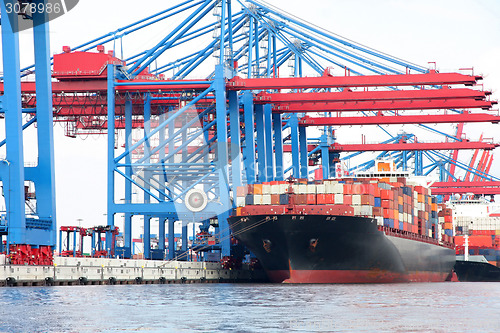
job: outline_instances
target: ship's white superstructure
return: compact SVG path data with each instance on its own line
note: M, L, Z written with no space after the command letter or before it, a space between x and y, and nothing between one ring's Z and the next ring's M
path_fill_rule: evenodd
M477 198L453 199L448 202L448 206L453 209L453 224L454 230L461 230L465 233L469 230L500 230L500 204L490 201L483 197Z

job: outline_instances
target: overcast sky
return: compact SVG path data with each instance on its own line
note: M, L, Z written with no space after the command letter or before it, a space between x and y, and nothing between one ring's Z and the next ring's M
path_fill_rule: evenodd
M455 71L461 68L474 67L474 72L485 76L484 84L486 89L493 90L495 100L500 96L500 0L357 0L343 1L317 0L300 1L292 0L276 0L269 3L335 33L397 57L425 66L430 62L436 62L440 71ZM104 139L94 137L70 139L63 135L64 131L60 125L56 125L55 139L58 225L75 225L80 218L85 226L105 224L106 200L106 143ZM71 12L51 22L52 53L59 53L64 45L74 46L166 8L176 1L132 1L128 0L114 1L82 0ZM485 136L495 137L495 141L500 141L498 125L476 125L466 127L470 137L477 140L480 130L486 131ZM24 64L31 64L30 52L31 44L24 34L21 45ZM125 46L125 50L140 50L144 40L133 40ZM160 38L168 33L168 27L163 26L150 38ZM491 172L500 177L498 157Z

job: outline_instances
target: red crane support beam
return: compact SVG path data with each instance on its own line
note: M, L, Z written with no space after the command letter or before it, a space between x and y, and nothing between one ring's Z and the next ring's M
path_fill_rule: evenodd
M442 89L420 89L389 91L364 91L354 92L345 90L341 92L322 92L300 93L271 93L263 92L258 94L255 98L255 103L284 103L317 102L329 102L380 101L385 100L389 101L398 100L417 100L448 99L460 99L465 98L469 99L482 100L492 92L479 91L465 88L459 89L454 89L444 88Z
M431 85L441 85L456 84L473 85L483 77L479 76L473 76L456 73L437 73L433 70L426 74L377 75L357 76L333 76L311 77L281 78L253 78L247 79L235 77L227 82L227 88L231 90L255 90L278 89L295 89L308 88L363 87L386 86L408 86Z
M450 181L452 180L452 176L454 176L456 167L454 163L451 163L449 168L449 172L448 181ZM457 126L456 138L459 138L459 140L462 136L464 123L459 123ZM452 153L452 158L455 162L458 158L458 154L459 152L458 150L454 150ZM478 140L481 141L482 141L482 139Z
M486 166L487 165L485 165L488 158L489 152L487 151L483 151L481 155L480 159L477 166L477 172L482 173ZM477 173L473 175L473 177L472 181L479 181L480 177L481 178Z
M176 80L166 80L162 81L158 80L152 81L116 81L119 83L142 83L137 85L118 86L114 88L119 92L154 92L159 90L164 91L182 91L205 90L210 87L211 84L208 80L207 83L197 83L189 84L190 80L174 81ZM107 80L69 80L65 81L52 82L52 89L53 93L72 93L101 92L105 93L107 90ZM35 82L21 82L21 89L23 93L35 93L36 89ZM0 92L4 91L3 81L0 84ZM158 85L161 81L165 85ZM149 85L142 85L145 83L152 83ZM198 82L203 80L193 81L191 82ZM180 84L173 84L177 82Z
M431 186L431 191L433 195L450 195L455 193L460 194L473 193L479 195L491 195L500 194L500 187L478 187L458 188L460 187L454 188L435 188Z
M66 96L53 96L53 106L82 106L103 105L107 104L107 96L77 96L70 95ZM150 101L152 105L179 105L181 101L186 102L185 100L177 99L154 99ZM126 100L125 95L118 95L116 98L116 105L124 105ZM213 99L201 99L196 105L209 105L216 101ZM34 96L24 103L28 107L36 107L36 99ZM145 99L141 97L132 100L133 105L139 104L143 104Z
M481 142L446 142L424 143L416 142L418 143L405 143L383 144L333 144L331 148L335 151L342 152L369 151L394 151L435 150L450 150L459 149L463 150L468 149L481 149L490 150L496 148L500 144L496 144Z
M454 100L432 100L424 101L420 100L414 101L381 101L377 102L373 101L367 102L340 102L318 103L299 103L274 105L273 110L274 113L301 112L358 111L372 111L395 110L407 110L442 109L468 109L479 108L487 110L491 108L493 104L498 103L495 101L479 101L472 99L458 99Z
M457 188L482 187L496 187L500 188L500 181L477 181L473 182L469 181L456 181L454 182L435 182L431 184L431 187L442 188Z
M331 126L354 125L373 125L396 124L413 124L436 123L484 122L499 123L500 121L500 116L498 116L487 114L476 114L464 113L462 114L423 115L412 115L404 116L400 115L390 116L379 116L381 115L364 117L309 117L307 116L300 119L299 125L304 126Z
M329 148L330 151L341 152L375 151L404 151L427 150L449 150L458 149L462 150L473 149L481 149L490 150L495 148L500 145L500 144L496 144L481 142L445 142L423 143L403 143L381 144L340 144L336 143L331 145ZM283 145L283 152L291 152L291 145ZM314 145L308 145L308 152L313 150L318 146Z
M105 104L104 106L98 105L92 106L79 106L57 107L57 109L54 113L54 117L59 118L63 117L82 116L107 116L107 108ZM139 106L133 106L133 116L142 116L144 113L144 109ZM186 114L193 117L202 112L205 108L200 109L187 110ZM118 105L116 111L116 116L124 116L124 111L123 106ZM159 108L155 107L152 107L152 114L155 115L159 114Z

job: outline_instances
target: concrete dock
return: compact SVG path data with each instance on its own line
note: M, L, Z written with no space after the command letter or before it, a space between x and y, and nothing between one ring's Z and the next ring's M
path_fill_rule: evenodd
M195 283L210 283L233 282L243 283L248 282L266 282L265 272L261 270L253 270L244 264L241 269L222 269L221 264L216 262L157 261L152 260L90 258L54 257L54 266L35 266L11 265L5 262L5 258L0 258L0 286L40 286L83 285L146 284Z

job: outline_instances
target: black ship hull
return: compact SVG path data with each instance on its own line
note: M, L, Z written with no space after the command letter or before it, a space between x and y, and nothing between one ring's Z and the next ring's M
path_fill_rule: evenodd
M379 230L375 220L370 218L347 216L303 215L256 215L230 217L229 221L233 234L255 254L273 282L298 283L383 283L406 282L430 282L445 281L452 270L455 260L455 253L453 249L419 240L402 237L390 236Z
M488 263L482 262L469 261L457 260L454 267L455 271L460 282L500 282L500 268L495 266Z

